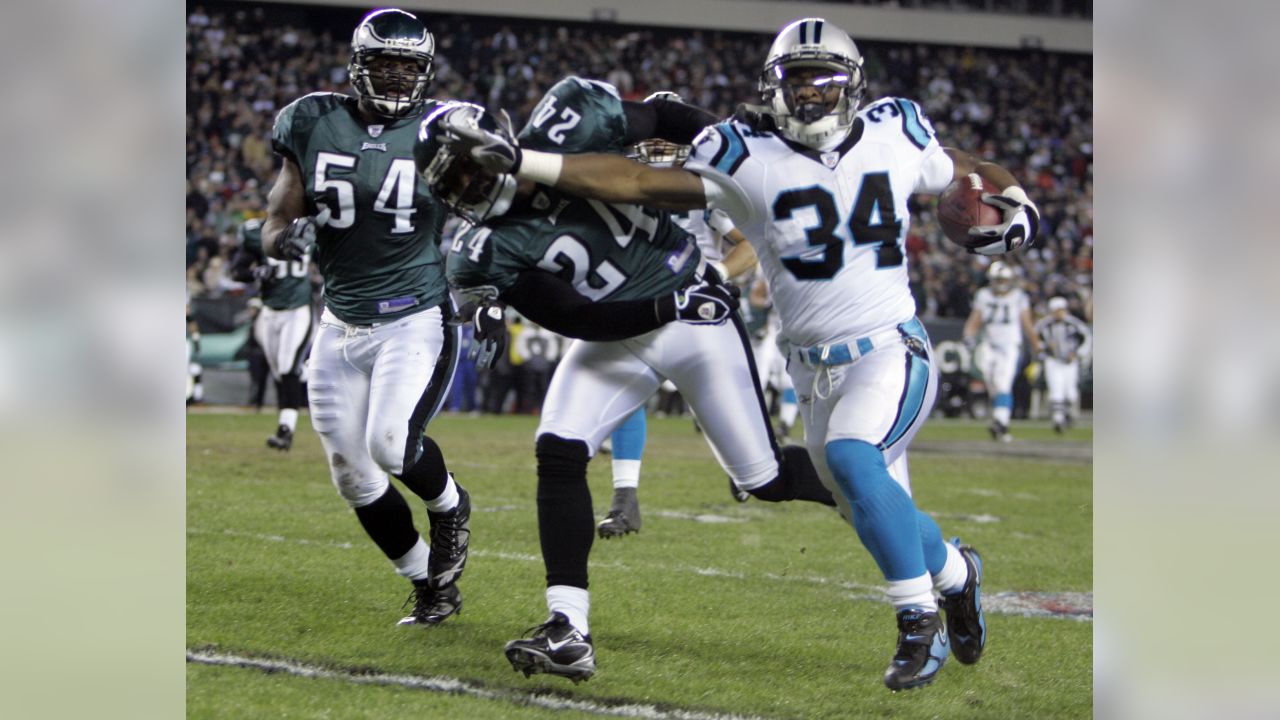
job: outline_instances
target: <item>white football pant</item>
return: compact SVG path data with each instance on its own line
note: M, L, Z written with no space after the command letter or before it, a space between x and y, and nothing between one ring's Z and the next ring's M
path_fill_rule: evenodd
M1055 422L1062 422L1065 418L1066 411L1078 401L1079 361L1066 362L1050 357L1044 361L1045 378L1048 389L1049 398Z
M273 379L279 381L282 376L301 369L299 365L310 337L312 325L312 312L309 304L291 309L279 310L263 307L256 318L253 330L255 338L262 347Z
M1021 351L1021 345L994 345L983 341L978 347L975 360L982 375L992 402L992 418L1008 427L1011 418L1012 406L1012 390L1016 377Z
M837 440L850 439L864 441L881 449L891 477L911 495L906 449L931 412L936 396L938 377L931 347L921 333L918 337L924 340L925 356L915 355L901 342L884 345L848 364L812 367L800 361L796 351L791 352L789 370L797 392L805 425L805 445L823 483L831 491L842 517L852 523L852 513L847 499L837 484L826 458L826 445Z
M718 462L741 489L750 490L765 484L778 476L779 467L745 329L737 317L721 325L696 325L674 322L635 338L611 342L573 341L552 378L537 432L585 442L592 457L606 437L659 389L665 378L673 382L697 418Z
M459 347L458 328L448 328L440 306L383 325L355 326L344 323L326 309L323 313L308 365L311 423L320 437L337 491L353 507L362 507L380 498L388 484L387 473L402 473L408 452L416 451L418 437L448 395Z

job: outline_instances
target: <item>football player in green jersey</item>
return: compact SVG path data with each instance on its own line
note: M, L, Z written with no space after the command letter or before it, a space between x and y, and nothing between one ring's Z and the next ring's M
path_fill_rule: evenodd
M433 76L434 40L418 17L395 8L370 12L354 30L349 71L355 96L322 92L304 96L281 110L273 127L273 146L284 163L271 194L261 240L268 254L288 262L301 259L312 244L324 282L324 308L308 366L310 419L322 442L334 484L373 541L413 587L413 609L402 625L435 625L457 612L462 603L457 584L468 556L470 499L446 468L441 448L423 432L448 393L459 345L437 242L447 211L416 183L412 153L419 114L435 104L425 96ZM387 477L393 474L426 503L430 525L429 548L415 528L408 503Z
M722 467L740 487L765 500L807 499L834 505L802 448L787 453L775 443L760 393L746 333L736 312L736 297L706 265L693 237L663 212L637 206L595 202L481 170L467 153L454 153L447 144L450 128L460 123L499 132L493 118L475 105L434 110L423 122L416 159L430 190L478 225L455 240L448 257L448 277L456 288L486 300L507 302L543 327L578 338L562 357L547 394L536 439L539 533L546 572L548 619L529 638L510 641L504 650L513 667L528 674L544 672L580 681L595 673L595 656L589 628L588 557L596 533L586 466L605 438L670 378L694 410ZM687 144L712 117L676 102L624 103L607 83L570 77L549 90L520 134L521 145L575 152L602 150L621 153L636 141L656 136ZM572 287L557 291L555 281Z
M239 247L232 262L231 276L241 282L257 281L263 306L254 322L253 333L265 355L270 373L275 384L279 411L277 432L266 440L268 447L287 452L291 447L302 395L301 363L308 345L313 323L311 303L310 249L299 260L285 261L267 257L263 253L261 240L262 220L254 218L244 221L238 232Z

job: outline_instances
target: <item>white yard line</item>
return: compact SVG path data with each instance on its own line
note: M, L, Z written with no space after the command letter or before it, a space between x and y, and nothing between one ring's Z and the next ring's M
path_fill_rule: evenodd
M377 672L336 670L286 659L267 659L197 650L187 650L187 662L210 665L242 667L273 673L281 672L301 677L326 679L365 685L397 686L409 689L468 696L480 699L558 710L570 710L609 717L641 718L647 720L760 720L755 716L715 713L678 709L664 709L648 704L622 703L615 704L548 695L544 690L526 692L483 687L460 679L443 676L423 676Z
M985 592L982 599L985 610L998 614L1061 619L1089 622L1093 619L1093 592ZM627 570L655 570L700 576L752 581L756 580L829 586L854 592L844 594L847 598L882 602L886 599L883 586L815 575L785 575L769 572L756 574L708 566L628 564L606 561L592 561L592 567ZM187 528L188 534L236 537L272 542L351 549L355 546L347 542L322 541L232 530L212 531L199 528ZM478 549L470 551L474 557L521 562L541 562L541 558L532 554Z

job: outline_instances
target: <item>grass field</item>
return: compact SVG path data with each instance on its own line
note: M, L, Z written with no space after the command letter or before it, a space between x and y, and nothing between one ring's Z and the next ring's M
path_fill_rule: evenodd
M934 420L918 437L923 451L912 456L912 479L917 504L937 517L945 535L957 534L982 550L987 563L988 651L976 667L950 662L933 685L918 692L890 694L879 680L896 641L891 608L880 600L880 574L854 534L834 513L811 503L734 504L708 448L687 420L651 420L640 490L644 529L623 539L596 542L592 554L592 627L599 670L593 680L576 686L561 678L515 674L501 653L503 644L546 618L535 512L534 418L440 416L430 426L458 479L473 495L472 556L461 584L465 600L462 614L431 630L396 628L409 585L395 574L331 486L320 445L303 416L292 453L279 455L262 444L274 427L274 415L196 414L188 415L187 618L189 718L560 718L622 715L630 717L903 718L1077 718L1092 713L1092 467L1087 461L1003 456L978 424ZM1092 430L1073 429L1064 442L1042 426L1014 426L1019 439L1009 447L1085 447ZM591 464L591 485L598 519L612 494L606 456ZM411 499L420 529L426 531L425 511Z

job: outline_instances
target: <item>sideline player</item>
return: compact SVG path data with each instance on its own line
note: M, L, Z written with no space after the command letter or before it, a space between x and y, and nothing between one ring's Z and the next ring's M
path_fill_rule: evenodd
M991 401L992 422L988 428L993 440L1008 442L1012 440L1009 428L1013 404L1012 390L1022 353L1023 336L1030 338L1033 354L1039 352L1039 340L1033 330L1029 300L1024 292L1016 283L1016 276L1012 268L1002 261L994 261L987 271L989 285L979 289L975 295L972 311L965 324L963 334L965 345L976 349L975 360L986 384Z
M912 193L939 194L951 182L975 171L1004 190L983 200L1003 211L1003 224L971 228L981 255L1014 251L1035 236L1039 213L1009 171L961 151L942 148L917 103L888 96L858 112L866 86L860 54L850 37L820 18L806 18L784 26L772 45L759 82L766 107L748 108L742 119L710 127L694 143L693 155L683 169L658 169L610 155L562 155L525 149L503 134L459 128L459 143L486 167L605 202L631 202L670 209L723 206L754 246L772 290L804 416L807 448L824 481L884 575L897 616L898 647L883 679L892 691L922 686L934 680L953 647L960 662L975 663L984 649L986 633L980 602L981 558L971 547L944 543L938 525L912 502L904 449L928 415L936 393L937 370L909 288L903 246L909 215L907 201ZM943 623L933 591L942 592Z
M483 170L467 155L448 147L449 133L460 126L499 132L491 117L475 106L463 106L439 119L427 119L418 161L430 188L479 225L456 242L449 256L449 280L458 289L507 302L540 324L562 334L584 337L563 327L567 321L583 324L590 308L558 310L551 292L533 290L558 276L595 303L653 308L647 326L638 327L620 312L610 312L603 327L586 329L615 333L608 341L575 341L565 353L551 381L536 437L539 533L546 571L546 601L551 616L527 638L508 642L505 652L513 667L526 673L547 672L580 681L596 672L589 624L588 559L595 532L586 466L606 436L654 394L666 378L675 384L696 414L717 460L738 486L765 501L804 499L834 505L803 449L777 447L759 389L748 340L733 298L712 274L703 276L697 244L664 213L637 206L587 200ZM519 137L530 147L619 152L635 142L658 134L673 142L688 143L705 124L700 112L678 103L624 103L610 84L570 76L545 94ZM658 117L656 122L644 122L645 113Z
M1087 324L1068 313L1068 301L1063 297L1057 296L1049 299L1048 308L1050 313L1035 324L1035 335L1039 338L1043 351L1046 383L1048 387L1054 431L1061 434L1072 424L1071 411L1078 399L1079 374L1080 364L1090 356L1092 345L1092 334Z
M276 389L279 412L277 432L266 440L267 446L282 451L290 451L296 426L302 395L301 363L312 331L311 285L310 278L310 248L297 260L285 261L265 256L262 246L262 220L255 218L244 221L238 232L239 246L232 264L231 277L242 282L258 281L262 306L253 324L254 337L263 350Z
M284 158L279 178L271 191L262 238L267 254L290 262L302 259L313 242L324 283L324 309L308 366L310 419L322 442L336 489L399 574L413 582L413 609L401 625L436 625L461 609L457 583L468 557L470 498L447 471L440 447L423 432L447 395L457 356L457 330L447 325L452 313L438 245L447 211L417 184L412 153L420 112L434 103L425 96L433 75L434 38L416 16L398 9L379 9L368 14L354 30L349 73L356 96L312 92L280 110L273 129L273 148ZM394 475L426 503L430 525L429 548L415 528L408 503L386 475Z

